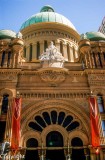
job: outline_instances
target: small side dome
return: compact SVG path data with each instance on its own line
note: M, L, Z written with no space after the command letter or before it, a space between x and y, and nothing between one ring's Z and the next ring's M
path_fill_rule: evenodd
M16 34L16 38L18 38L22 39L22 35L21 32L19 32Z
M88 32L85 34L87 38L91 41L100 41L104 40L105 42L105 35L103 33L99 32Z
M10 30L0 30L0 39L11 39L16 38L16 33L14 31Z

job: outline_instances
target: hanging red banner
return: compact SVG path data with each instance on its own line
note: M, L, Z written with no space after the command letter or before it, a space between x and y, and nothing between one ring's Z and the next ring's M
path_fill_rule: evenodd
M97 101L95 97L91 97L89 98L90 110L90 116L91 130L91 139L92 143L91 141L93 147L97 147L100 146L100 138L99 134L98 121L98 110Z
M21 115L20 117L21 111L21 98L14 98L13 101L13 106L12 121L12 131L11 144L11 148L15 150L17 150L19 148L20 134L20 123Z

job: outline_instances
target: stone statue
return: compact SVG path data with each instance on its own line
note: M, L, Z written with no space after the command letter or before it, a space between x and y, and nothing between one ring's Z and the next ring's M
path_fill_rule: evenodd
M87 39L87 38L86 34L81 34L80 38L81 40L86 39Z
M48 66L46 67L56 67L60 68L58 67L62 68L63 66L63 64L65 61L66 60L54 45L52 41L51 42L51 43L47 49L46 48L46 52L42 53L42 54L39 58L43 63L44 64L44 62L48 62ZM42 66L44 67L46 65Z

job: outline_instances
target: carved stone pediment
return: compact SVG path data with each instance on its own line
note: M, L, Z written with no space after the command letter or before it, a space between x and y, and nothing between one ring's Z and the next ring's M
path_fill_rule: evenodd
M51 86L57 86L58 84L63 82L63 80L64 82L68 73L68 70L64 68L44 68L46 69L43 68L38 71L38 72L41 79L43 81L47 83Z

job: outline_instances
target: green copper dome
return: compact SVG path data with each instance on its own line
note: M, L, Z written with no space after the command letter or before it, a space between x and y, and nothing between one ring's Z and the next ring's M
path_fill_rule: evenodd
M95 41L105 40L105 35L103 33L99 32L88 32L85 34L88 40L89 38L92 42L92 40Z
M0 39L9 39L16 38L16 33L14 31L10 30L0 30Z
M76 30L74 26L67 18L62 15L59 14L53 11L55 10L50 6L49 5L42 7L41 11L39 12L41 13L38 13L32 16L23 23L20 29L21 30L33 24L45 22L51 22L60 23L66 25L75 30Z

